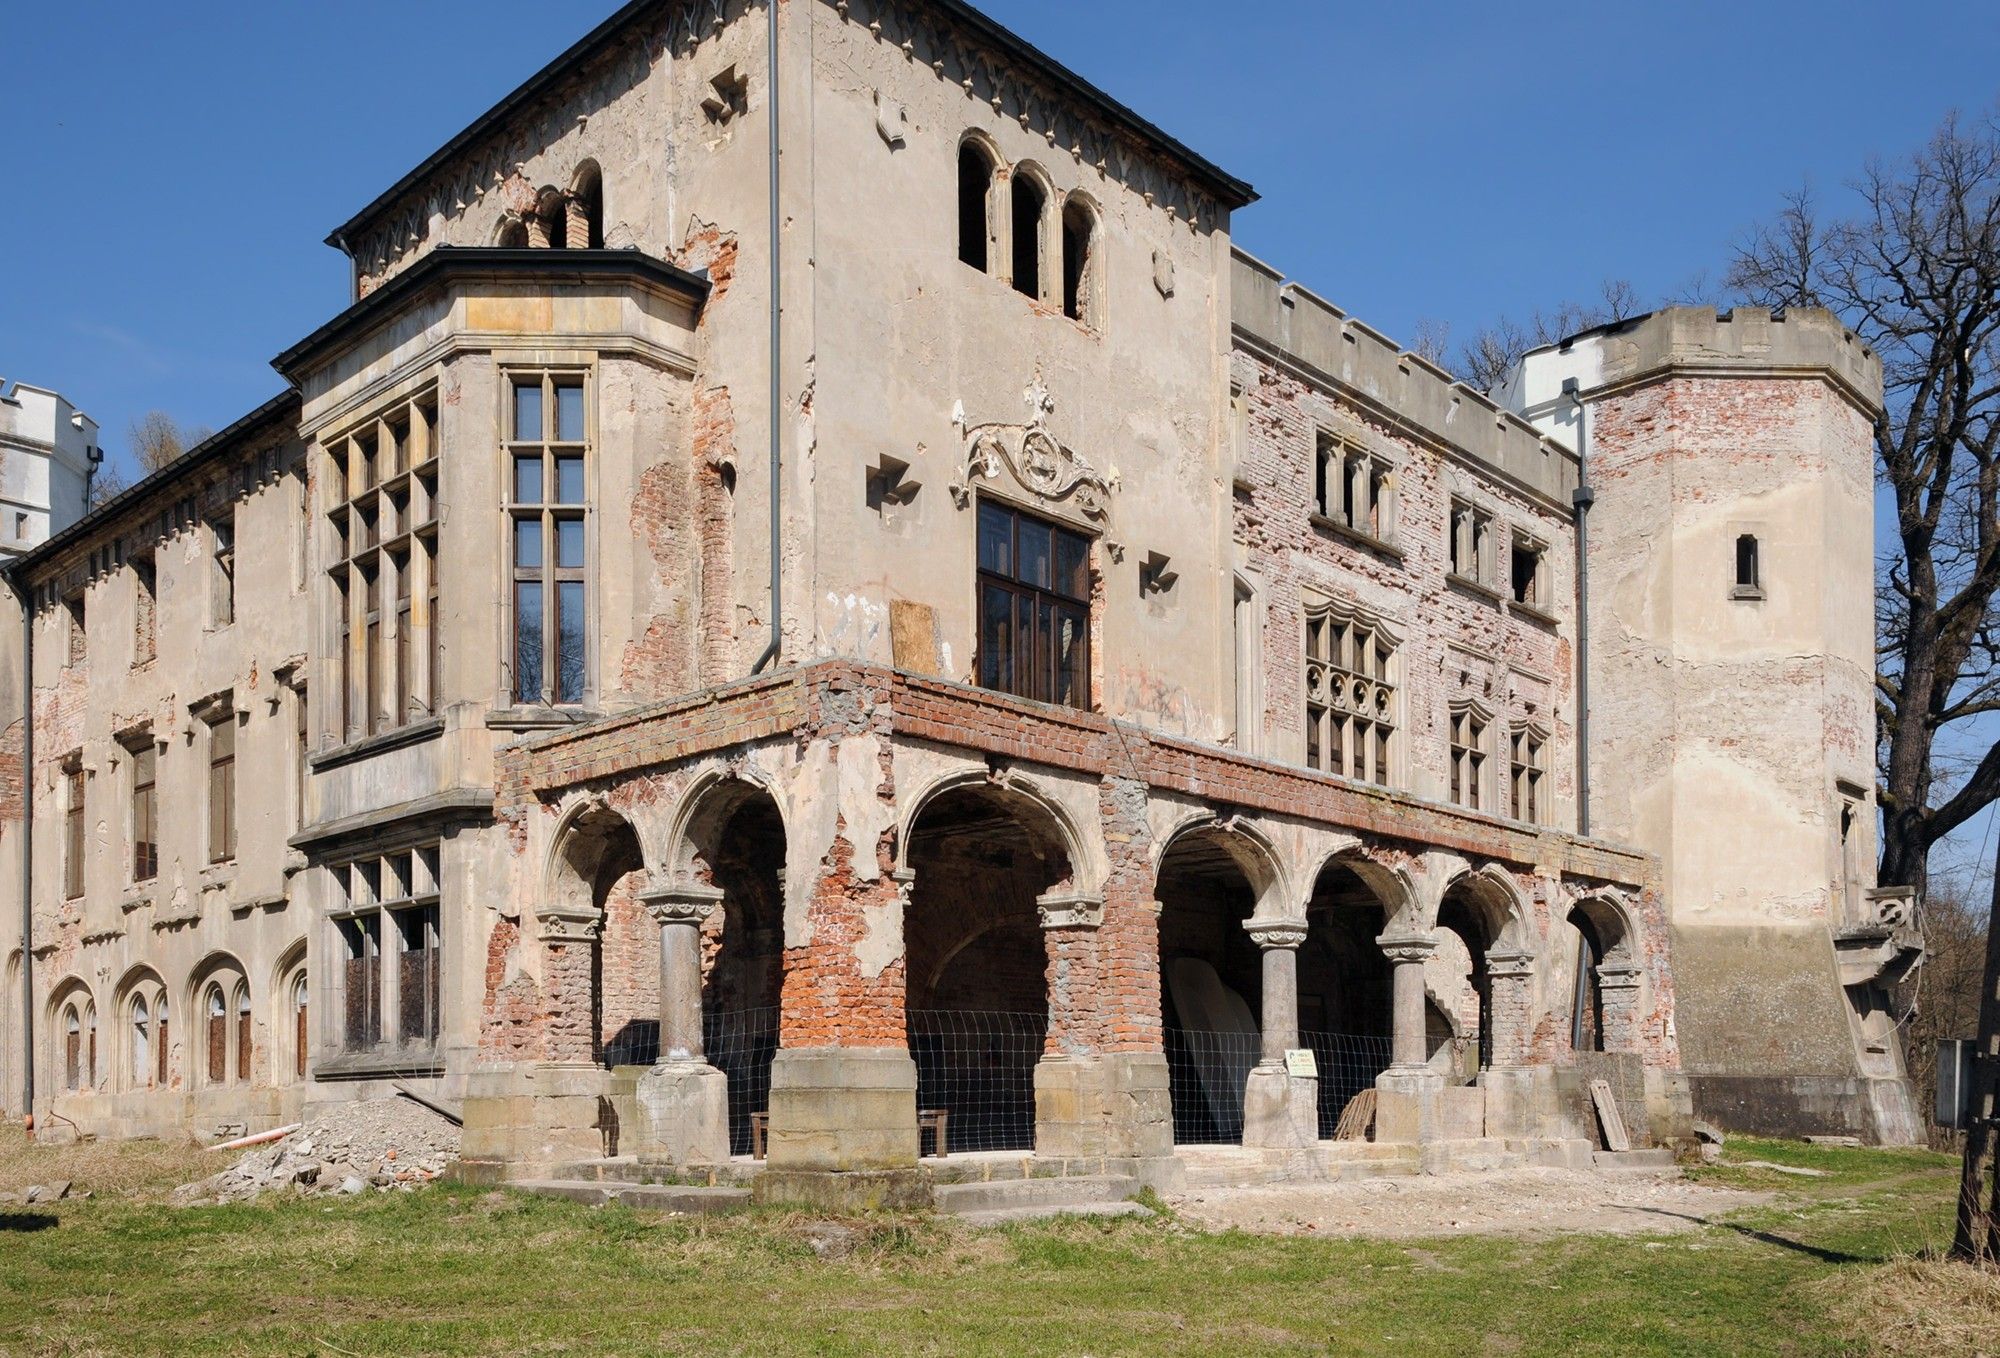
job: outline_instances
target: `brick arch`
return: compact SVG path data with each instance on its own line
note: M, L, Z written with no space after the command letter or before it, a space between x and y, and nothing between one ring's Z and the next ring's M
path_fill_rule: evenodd
M1178 844L1192 836L1206 837L1230 859L1243 874L1257 900L1252 918L1259 920L1297 917L1303 901L1280 850L1263 827L1254 821L1204 809L1185 816L1158 839L1152 860L1155 881Z
M1067 875L1058 881L1079 893L1101 894L1109 869L1099 838L1084 831L1084 823L1035 777L1010 771L995 773L982 767L949 772L924 785L909 799L899 817L897 839L897 869L909 870L909 844L918 822L941 797L969 789L986 789L1017 818L1045 851L1060 855L1067 865ZM1094 805L1098 789L1092 788L1090 794Z

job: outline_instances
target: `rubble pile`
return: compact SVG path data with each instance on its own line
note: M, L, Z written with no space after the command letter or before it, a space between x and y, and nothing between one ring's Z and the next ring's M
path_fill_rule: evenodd
M388 1098L330 1108L314 1114L300 1129L275 1142L247 1149L233 1164L208 1178L175 1189L174 1200L184 1205L247 1200L267 1191L333 1195L412 1190L437 1179L460 1154L460 1129L443 1116L408 1099Z

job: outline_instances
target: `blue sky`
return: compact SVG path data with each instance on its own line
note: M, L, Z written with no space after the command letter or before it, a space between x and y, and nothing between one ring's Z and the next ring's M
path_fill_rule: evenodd
M2000 94L2000 13L1989 0L1930 0L1902 11L1834 0L1658 4L1357 4L1280 0L1224 5L1163 0L984 0L987 11L1263 192L1236 223L1238 242L1387 333L1408 341L1420 318L1449 323L1458 339L1499 313L1526 314L1621 276L1649 300L1723 266L1730 243L1804 177L1833 193L1871 154L1893 154L1924 139L1947 108L1988 109ZM348 272L324 234L613 9L615 1L409 0L171 5L79 0L65 5L13 5L0 31L10 62L0 95L11 203L0 224L0 376L59 388L102 423L106 448L121 459L129 421L156 406L187 423L221 427L280 388L267 360L345 304Z

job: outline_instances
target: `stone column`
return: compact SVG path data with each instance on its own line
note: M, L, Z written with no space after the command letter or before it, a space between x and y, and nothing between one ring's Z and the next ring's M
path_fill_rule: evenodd
M702 1029L700 927L722 900L721 890L693 882L648 888L638 899L660 927L660 1049L655 1065L640 1078L637 1094L639 1120L637 1153L678 1166L719 1163L730 1157L727 1117L728 1078L703 1058Z
M1375 1138L1381 1142L1412 1144L1436 1139L1439 1129L1439 1101L1444 1089L1444 1077L1430 1068L1427 1059L1424 964L1437 948L1433 935L1399 932L1382 935L1376 941L1393 968L1392 1066L1377 1078L1378 1104Z
M1305 919L1250 920L1244 926L1262 950L1261 1025L1261 1060L1247 1078L1242 1142L1247 1146L1293 1149L1309 1148L1318 1142L1318 1078L1292 1075L1287 1066L1287 1053L1298 1047L1297 951L1308 935Z

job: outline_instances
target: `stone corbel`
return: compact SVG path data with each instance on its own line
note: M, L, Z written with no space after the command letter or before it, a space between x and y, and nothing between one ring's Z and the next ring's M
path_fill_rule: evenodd
M1093 929L1100 927L1103 921L1104 900L1101 894L1067 891L1052 891L1037 898L1036 902L1042 926L1045 930L1078 928Z
M1297 949L1305 942L1308 930L1307 922L1304 918L1247 920L1243 927L1261 949Z
M1495 978L1527 977L1532 975L1536 961L1535 954L1525 949L1509 949L1489 952L1486 959L1488 975Z
M720 888L698 883L674 883L647 889L639 894L638 901L658 925L686 923L699 926L721 905L725 894Z
M595 909L580 909L561 907L550 907L536 913L538 940L544 944L564 945L591 942L598 938L603 923L603 913Z
M1636 990L1640 985L1643 975L1642 968L1632 965L1620 965L1607 963L1599 966L1596 972L1600 991L1619 991Z

